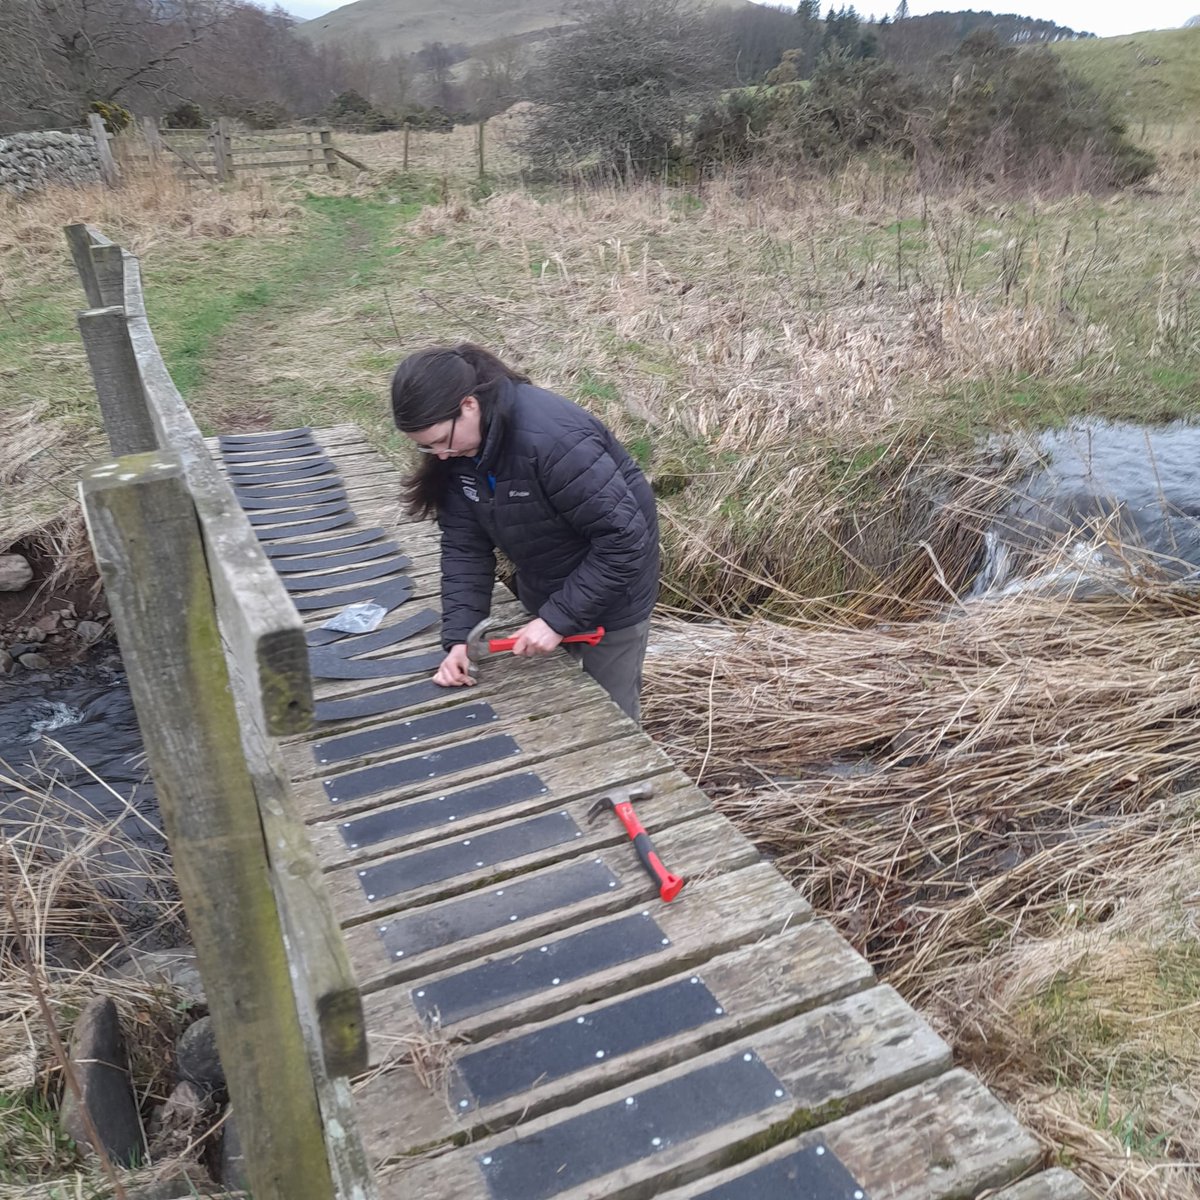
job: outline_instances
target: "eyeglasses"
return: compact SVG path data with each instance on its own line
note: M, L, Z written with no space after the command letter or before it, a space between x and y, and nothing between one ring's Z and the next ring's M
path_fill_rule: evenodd
M457 412L452 420L450 429L445 441L445 446L438 445L430 446L422 445L418 443L414 446L420 453L427 454L436 454L447 453L451 451L456 425L458 413Z

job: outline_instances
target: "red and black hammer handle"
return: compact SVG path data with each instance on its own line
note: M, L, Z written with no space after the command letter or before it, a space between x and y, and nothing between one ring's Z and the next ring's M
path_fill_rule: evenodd
M584 643L593 646L597 645L604 637L605 628L601 626L589 632L563 637L560 644ZM489 652L496 653L511 650L517 641L516 637L489 639L488 646Z
M664 866L643 826L635 813L631 803L626 801L614 804L613 809L633 842L640 861L647 872L658 886L661 899L666 902L671 901L682 889L685 883L683 878L672 873Z

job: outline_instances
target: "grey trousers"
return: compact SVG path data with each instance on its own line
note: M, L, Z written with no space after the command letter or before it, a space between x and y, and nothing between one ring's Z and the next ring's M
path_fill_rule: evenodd
M642 685L643 665L647 648L650 620L616 631L608 632L596 646L574 644L563 647L580 662L583 670L599 683L619 706L635 723L640 724L640 693Z

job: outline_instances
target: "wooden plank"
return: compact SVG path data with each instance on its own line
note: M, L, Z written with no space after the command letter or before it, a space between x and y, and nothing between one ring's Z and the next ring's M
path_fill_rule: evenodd
M1000 1190L991 1196L991 1200L1089 1200L1092 1194L1077 1176L1065 1169L1052 1169ZM990 1131L994 1139L997 1131Z
M221 984L209 987L209 1003L256 1197L326 1200L333 1195L313 1080L297 1013L251 778L240 753L239 725L221 647L202 540L184 469L174 456L138 455L92 469L82 477L81 495L124 658L180 886L204 978Z
M636 1079L713 1049L746 1034L869 987L875 978L869 965L825 922L806 923L758 944L720 955L703 965L697 973L724 1011L704 1026L597 1063L587 1069L466 1113L448 1100L446 1081L431 1089L406 1058L379 1071L357 1089L356 1094L368 1154L373 1161L389 1159L407 1146L423 1146L466 1136L472 1140ZM492 1039L460 1049L459 1053L511 1044L571 1016L504 1031ZM622 995L618 1001L655 994L665 982L686 981L693 973L688 971ZM394 1118L398 1112L406 1114L401 1126ZM593 1016L597 1006L585 1010Z
M436 777L436 787L442 791L482 778L492 778L501 770L521 766L530 769L543 760L567 751L604 743L619 733L621 727L614 728L616 710L602 693L573 720L569 730L552 728L551 724L534 714L526 724L518 726L520 753L505 759L468 767ZM397 784L360 797L333 802L320 781L335 776L330 774L313 779L297 781L295 785L298 809L308 821L342 819L380 804L428 794L431 785L428 779ZM418 751L411 755L396 755L390 762L420 756ZM379 755L359 762L377 763L383 760ZM498 734L513 731L493 730Z
M92 247L112 243L87 224L78 223L65 226L64 233L70 249L74 263L86 296L89 308L100 308L105 306L105 300L101 293L92 256Z
M461 835L526 813L532 815L586 796L644 780L651 780L667 794L672 781L663 777L675 768L662 752L648 754L645 737L631 732L626 736L581 750L548 759L532 769L548 790L538 801L524 800L476 815L457 817L452 827ZM342 819L332 819L308 826L315 849L326 869L360 863L372 857L427 845L442 839L447 831L442 826L421 828L367 845L352 846L347 840ZM372 817L383 817L420 801L426 797L394 803L381 804L371 808ZM489 778L497 781L526 771L515 764ZM644 806L643 820L655 820L660 805L656 800Z
M803 1149L823 1144L837 1156L872 1200L961 1200L986 1194L996 1200L1086 1200L1086 1191L1020 1191L1024 1184L996 1193L986 1190L1001 1185L1026 1171L1039 1158L1038 1146L988 1090L965 1070L955 1069L793 1141L786 1142L735 1166L665 1194L661 1200L698 1200L714 1188ZM1046 1176L1062 1176L1074 1180L1067 1172L1048 1172Z
M239 159L237 165L239 170L246 169L273 169L282 167L301 166L308 166L308 159L301 159L258 161L245 162Z
M489 1195L482 1167L512 1142L529 1143L550 1137L568 1121L631 1101L639 1110L650 1103L652 1089L746 1054L755 1055L778 1080L777 1098L763 1107L691 1137L652 1148L646 1138L645 1156L555 1193L553 1181L530 1194L530 1200L552 1195L558 1200L581 1200L602 1196L615 1200L631 1200L656 1194L671 1184L691 1181L722 1164L741 1147L779 1127L803 1128L820 1124L941 1073L950 1065L950 1049L890 987L878 987L850 996L751 1035L631 1085L592 1096L572 1107L524 1122L514 1131L507 1131L437 1157L404 1160L379 1175L381 1200L440 1200L447 1196L468 1200ZM588 1136L586 1128L572 1127L564 1151Z
M89 113L87 117L88 126L95 143L100 172L103 182L109 187L114 188L118 186L120 178L119 171L112 154L110 143L110 135L107 131L101 116L96 113Z
M670 942L661 953L607 968L557 989L463 1019L446 1031L454 1037L476 1042L494 1033L548 1017L670 975L720 954L810 919L811 909L771 866L761 863L713 878L697 878L672 904L649 907L654 919ZM410 982L363 996L372 1062L388 1057L395 1046L414 1038L427 1039L429 1032L413 1005L414 983ZM604 917L573 928L570 933L595 928L611 919ZM530 954L556 939L541 938L525 944ZM475 965L520 953L520 947L478 960ZM418 987L456 973L454 968L419 981Z
M541 937L611 914L659 903L658 895L627 840L623 846L620 841L582 855L561 856L552 862L560 868L599 857L618 882L616 888L574 905L529 917L471 938L399 960L389 956L378 932L399 914L406 916L426 913L437 916L438 902L420 906L396 903L402 896L377 905L370 924L357 924L345 932L356 973L365 991L386 986L498 952L534 937ZM749 866L758 860L758 851L722 816L711 814L655 831L655 842L665 861L686 878L694 879L704 871L727 871ZM498 892L536 876L544 877L549 871L527 871L527 862L513 861L510 874L498 870ZM462 888L447 889L445 894L454 899L470 899L472 892Z
M115 455L151 452L158 448L157 434L150 415L129 333L125 310L121 307L105 307L79 312L77 322L92 376L103 425L110 447Z
M278 736L297 732L311 725L312 691L303 626L287 593L270 564L231 491L217 473L197 427L166 370L144 310L139 269L134 258L126 265L125 304L131 341L159 443L179 455L200 517L223 634L233 660L250 675L249 687L260 697L268 733Z

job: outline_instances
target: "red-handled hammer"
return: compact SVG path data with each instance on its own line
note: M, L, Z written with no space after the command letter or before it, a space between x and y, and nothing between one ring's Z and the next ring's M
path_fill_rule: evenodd
M490 618L485 618L474 626L468 635L467 644L468 660L475 662L493 653L511 651L517 639L513 637L487 639L485 635L495 622ZM564 637L561 644L579 643L594 646L598 644L604 636L605 631L602 626L588 632Z
M619 789L597 799L589 809L587 816L590 823L606 808L615 812L633 842L640 861L647 872L658 886L661 899L665 902L673 900L684 887L686 879L672 873L664 866L644 828L634 812L633 802L648 799L654 794L650 783L642 783L629 788Z

